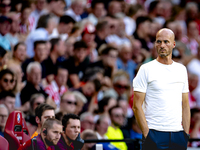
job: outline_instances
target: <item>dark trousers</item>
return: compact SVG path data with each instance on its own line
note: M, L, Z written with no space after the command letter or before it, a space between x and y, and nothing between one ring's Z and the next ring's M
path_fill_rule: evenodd
M145 139L143 135L142 142L142 150L185 150L187 149L187 145L189 138L185 132L184 131L174 132L166 132L158 131L151 129L150 129L148 134L146 138Z

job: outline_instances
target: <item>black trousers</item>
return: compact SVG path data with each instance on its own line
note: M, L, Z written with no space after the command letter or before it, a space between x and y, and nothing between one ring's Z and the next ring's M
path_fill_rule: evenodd
M173 132L164 132L151 129L150 129L148 134L146 138L145 139L143 135L142 142L142 150L185 150L187 149L187 145L189 138L185 131Z

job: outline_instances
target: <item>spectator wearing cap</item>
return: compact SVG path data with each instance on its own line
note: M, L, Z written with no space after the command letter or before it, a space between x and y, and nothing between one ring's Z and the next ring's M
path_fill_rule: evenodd
M11 0L1 0L0 3L0 14L3 16L7 16L7 15L11 10Z
M4 48L6 50L11 50L11 44L9 40L7 39L5 35L8 33L9 33L11 26L12 20L9 18L5 16L0 16L0 46Z
M66 85L68 77L68 71L67 69L62 67L58 67L56 72L54 80L51 83L51 84L46 87L45 88L46 93L53 99L57 106L58 109L60 106L60 101L61 97L68 89Z
M33 45L35 41L37 41L42 40L47 41L49 36L53 31L53 30L56 26L55 17L53 15L49 14L45 15L43 15L39 18L36 30L30 33L27 38L25 44L26 42L27 48L27 54L29 57L33 57L35 55L34 50L34 45Z
M106 76L110 77L115 73L117 69L116 64L117 57L118 55L118 51L115 47L107 45L106 44L104 48L103 49L104 44L102 47L103 48L99 50L100 58L100 60L96 62L92 63L88 66L88 68L92 68L97 67L101 68L105 70L104 72L104 76Z
M92 12L88 15L87 20L89 20L93 25L97 25L99 19L105 16L107 12L105 8L105 5L103 1L101 0L93 0L91 3Z
M86 25L83 31L82 36L82 40L87 44L88 48L88 53L90 61L90 62L94 62L97 61L98 55L98 53L96 49L96 44L94 40L95 38L95 32L96 30L94 25L89 23L89 24Z
M136 20L136 30L133 35L135 39L137 39L141 42L142 46L142 48L146 49L148 52L152 47L153 49L153 44L151 43L150 38L149 36L151 31L150 30L151 20L150 18L141 16L142 17L138 17Z
M45 77L46 77L47 83L51 83L51 80L52 82L54 78L54 74L56 74L56 70L59 65L58 58L62 56L64 56L66 49L65 42L59 38L54 38L50 40L51 46L50 53L47 59L42 62L42 67L43 71L45 74L44 78Z
M68 82L69 87L71 87L78 88L80 85L80 80L83 76L83 74L85 70L89 63L89 58L87 56L87 48L88 48L86 43L85 42L81 40L74 43L74 56L62 62L63 67L67 68L67 69L69 72L69 84Z
M49 37L49 39L55 38L59 38L60 37L64 42L67 39L69 34L70 34L75 23L75 21L72 17L65 15L63 16L61 16L60 19L58 26L54 29L52 33Z
M98 22L98 24L96 26L96 34L95 41L97 45L96 49L99 51L99 49L102 44L106 44L107 43L105 39L106 39L106 38L110 33L109 29L109 25L108 21L103 20L103 21Z
M81 16L80 15L84 12L85 2L86 1L80 0L73 0L71 4L71 8L68 9L65 13L65 14L70 16L77 22L81 21Z

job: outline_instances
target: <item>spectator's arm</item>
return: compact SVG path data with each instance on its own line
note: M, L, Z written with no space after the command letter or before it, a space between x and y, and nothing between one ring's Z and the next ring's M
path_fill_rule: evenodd
M147 137L149 130L146 120L142 107L143 101L144 103L145 95L147 93L145 93L134 91L133 109L136 119L138 122L138 124L145 138Z
M189 134L190 122L190 116L191 118L190 113L190 109L188 97L188 93L182 93L182 123L184 131L188 134Z
M70 73L69 78L74 88L79 88L80 84L79 78L77 74L71 74Z

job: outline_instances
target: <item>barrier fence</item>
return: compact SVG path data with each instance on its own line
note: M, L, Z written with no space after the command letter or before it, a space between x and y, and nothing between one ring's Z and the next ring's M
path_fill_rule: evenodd
M134 143L134 147L133 150L141 150L142 140L140 139L125 139L121 140L107 139L99 139L101 140L97 139L88 139L83 141L85 141L85 143L102 143L117 142L121 142L130 143ZM189 139L189 142L197 142L199 141L200 143L200 139ZM104 150L101 148L103 147L98 144L96 144L96 150L102 150L100 149ZM199 148L196 148L188 147L188 150L200 150L200 146Z

